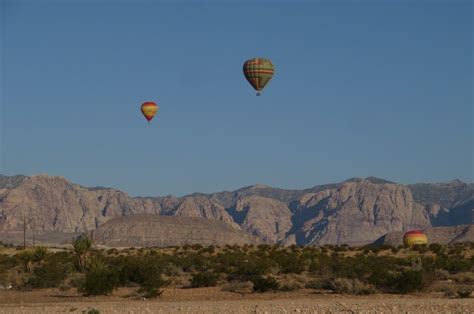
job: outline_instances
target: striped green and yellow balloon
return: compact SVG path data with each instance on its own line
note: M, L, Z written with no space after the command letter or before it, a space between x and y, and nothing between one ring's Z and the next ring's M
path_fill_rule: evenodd
M243 66L243 71L245 76L247 80L253 87L257 92L258 97L264 88L272 78L275 71L274 65L272 63L269 59L261 58L253 58L245 62Z

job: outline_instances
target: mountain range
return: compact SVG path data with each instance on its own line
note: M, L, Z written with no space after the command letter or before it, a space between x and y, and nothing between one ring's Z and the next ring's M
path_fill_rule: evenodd
M202 227L206 222L210 230L219 230L229 238L249 235L251 239L264 243L273 243L285 245L342 244L356 245L370 243L388 233L393 232L434 227L473 224L474 198L474 184L456 180L445 183L425 183L404 185L373 177L349 179L343 182L323 185L301 190L286 190L263 185L250 186L234 191L227 191L209 194L197 193L181 197L133 197L116 189L100 187L86 187L72 183L62 177L44 175L26 176L0 176L0 235L17 234L23 232L25 216L30 233L77 233L95 230L95 235L112 235L114 229L116 241L118 235L124 239L143 233L143 228L154 228L152 224L144 225L142 219L131 219L137 215L155 215L175 217L193 217L197 219L182 219L181 224L184 228ZM179 224L174 225L167 220L156 219L157 229L166 224L169 232L179 228ZM219 232L209 232L208 238L219 237ZM112 227L115 220L121 227ZM109 232L102 232L103 228L108 228Z

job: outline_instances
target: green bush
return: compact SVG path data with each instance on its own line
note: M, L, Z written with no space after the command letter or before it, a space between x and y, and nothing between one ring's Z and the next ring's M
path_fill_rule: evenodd
M445 253L445 246L441 245L443 244L435 243L433 243L428 246L428 248L429 250L437 255L439 255Z
M32 276L28 280L26 286L33 288L49 288L58 287L64 280L71 271L71 270L68 264L63 264L55 262L49 262L34 268Z
M218 275L212 272L200 272L193 275L191 281L191 286L192 288L203 287L213 287L217 285L218 277Z
M419 291L423 288L423 272L414 270L407 270L402 272L397 279L396 288L396 292L404 294L412 292Z
M331 280L329 279L316 279L306 284L305 287L309 289L321 290L322 289L327 290L331 290L332 288Z
M301 257L294 252L290 253L282 251L278 251L270 254L269 258L275 262L276 262L282 273L286 274L290 273L299 274L306 269L306 261Z
M256 292L279 291L280 286L277 280L273 277L269 276L270 277L257 276L253 278L252 277L251 281L253 284L253 290Z
M395 292L397 283L397 275L391 272L390 272L383 270L375 270L368 278L368 282L373 285L379 290L386 293Z
M461 289L457 291L457 294L459 298L469 298L471 296L472 292L472 290L468 288L463 288L465 289Z
M289 282L291 283L286 283L282 285L281 286L279 290L285 292L289 292L299 290L301 287L298 283L294 282Z
M425 253L429 251L427 250L429 250L427 245L425 244L417 244L412 247L412 250L416 251L420 253Z
M119 282L119 277L117 272L113 270L107 266L102 268L96 268L86 273L84 284L82 291L87 295L104 295L109 294L118 286Z
M358 295L367 295L372 294L376 292L375 288L371 285L363 283L357 279L341 278L336 278L329 283L329 289L337 293L351 294Z
M233 280L248 281L257 276L262 276L268 273L273 264L271 260L267 258L262 258L254 256L247 256L245 259L238 261L237 260L238 264L234 266L232 264L224 271L228 273L228 279Z
M139 289L136 291L144 296L144 297L149 298L154 298L159 296L163 293L164 289L170 282L167 280L163 279L162 274L160 273L153 273L150 277L146 278Z

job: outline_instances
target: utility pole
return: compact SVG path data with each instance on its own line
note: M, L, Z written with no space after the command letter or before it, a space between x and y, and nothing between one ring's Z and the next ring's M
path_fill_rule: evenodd
M35 225L35 221L33 218L32 225L32 236L33 248L35 245L35 229L36 223Z
M26 248L26 216L24 213L23 218L23 244L25 250Z

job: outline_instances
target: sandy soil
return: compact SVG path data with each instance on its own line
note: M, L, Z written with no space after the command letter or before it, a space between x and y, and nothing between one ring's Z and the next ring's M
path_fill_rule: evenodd
M346 296L326 294L318 294L305 290L297 292L285 293L243 294L221 291L217 288L201 288L199 289L167 289L161 298L153 300L146 300L138 299L132 296L132 290L122 289L111 296L103 297L83 297L71 292L61 292L57 290L49 290L26 292L0 291L0 313L84 313L93 308L98 309L102 313L268 313L438 313L474 313L474 299L449 299L436 295L397 296L380 294L372 296Z

